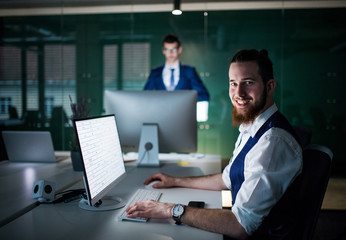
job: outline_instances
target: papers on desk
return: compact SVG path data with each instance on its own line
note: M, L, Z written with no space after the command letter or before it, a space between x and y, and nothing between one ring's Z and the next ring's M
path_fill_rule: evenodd
M207 175L210 174L221 173L221 159L220 155L204 154L193 153L189 154L171 153L159 153L159 159L161 163L167 163L172 162L177 163L178 166L185 167L197 167L201 169L203 173ZM124 154L124 161L133 164L134 161L137 161L138 153L134 152Z
M192 154L188 154L170 153L168 154L162 153L159 154L159 159L162 160L168 160L166 161L172 160L185 161L189 161L193 160L200 159L204 158L206 156L203 154L194 153Z
M138 159L138 153L136 152L127 152L129 153L123 154L123 156L124 162L135 161Z
M232 195L230 190L222 190L222 207L225 209L231 209L232 207Z
M202 159L205 157L205 154L200 154L196 153L190 154L169 153L159 153L159 160L168 161L189 161L193 160ZM136 161L138 158L138 153L136 152L129 152L125 154L123 154L123 157L125 162L132 161Z

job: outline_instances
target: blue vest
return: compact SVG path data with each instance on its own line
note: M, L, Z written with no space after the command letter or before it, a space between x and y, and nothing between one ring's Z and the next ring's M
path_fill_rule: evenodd
M254 137L250 137L246 143L243 148L233 162L230 171L230 177L232 188L231 190L232 194L232 202L234 205L236 198L237 194L241 186L244 181L244 164L245 158L247 154L258 141L264 133L273 127L280 128L285 130L295 137L295 139L299 142L294 130L285 117L278 111L277 111L267 120L257 132Z

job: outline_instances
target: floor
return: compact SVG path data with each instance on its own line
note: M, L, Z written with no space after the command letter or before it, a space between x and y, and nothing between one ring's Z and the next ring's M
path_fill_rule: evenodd
M322 210L320 213L318 222L317 223L315 231L313 240L346 240L346 211L344 210Z
M342 177L331 177L328 184L323 203L322 204L322 209L325 210L346 210L346 178Z
M338 176L334 177L332 176L329 181L323 203L322 204L322 209L320 213L319 219L317 223L315 233L314 240L346 240L346 177L342 176Z

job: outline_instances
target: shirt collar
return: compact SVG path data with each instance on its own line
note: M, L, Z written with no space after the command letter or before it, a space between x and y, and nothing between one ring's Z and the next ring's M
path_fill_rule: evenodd
M175 69L175 70L179 68L179 66L180 62L178 61L177 63L172 66L171 66L167 63L166 62L164 68L169 69Z
M278 109L275 103L271 106L255 119L253 123L249 125L241 124L239 128L239 130L242 134L243 133L246 131L252 136L250 137L254 137L257 132L262 125L275 113Z

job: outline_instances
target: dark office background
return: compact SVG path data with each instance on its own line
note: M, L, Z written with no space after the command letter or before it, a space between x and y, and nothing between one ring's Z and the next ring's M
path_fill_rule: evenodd
M230 158L239 131L231 123L231 105L228 95L228 69L231 56L238 50L244 48L267 49L274 64L275 76L278 84L275 96L278 107L288 118L292 124L310 129L312 133L312 142L328 146L334 151L335 161L334 173L343 173L346 159L344 150L346 102L344 95L346 87L346 8L313 8L305 9L202 11L185 12L180 16L174 16L169 12L74 15L63 14L57 15L0 17L0 107L1 129L20 129L51 130L56 150L69 150L68 144L71 134L69 119L71 115L70 98L75 102L82 98L86 98L91 109L91 115L103 114L103 89L132 89L141 90L151 69L163 63L164 59L161 50L161 40L166 33L176 33L181 39L183 47L182 62L196 67L211 96L209 108L209 121L199 124L198 139L198 153L221 154L222 158Z

